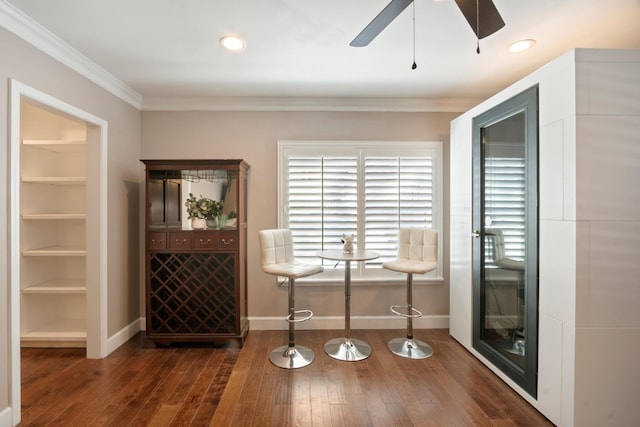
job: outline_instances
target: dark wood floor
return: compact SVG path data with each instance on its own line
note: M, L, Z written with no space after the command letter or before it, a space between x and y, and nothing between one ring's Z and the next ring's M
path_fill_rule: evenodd
M389 339L403 335L403 331L377 330L353 331L352 337L363 339L372 345L373 353L368 359L358 362L341 362L328 357L323 350L324 341L341 336L341 331L298 331L298 342L313 348L317 358L310 366L295 370L284 370L269 364L268 355L272 349L286 342L286 331L251 331L243 349L196 346L156 348L140 334L103 360L86 360L81 349L22 349L22 426L279 426L356 427L365 426L548 426L552 424L472 356L443 330L416 330L416 337L431 343L435 355L425 360L409 360L394 355L385 348Z

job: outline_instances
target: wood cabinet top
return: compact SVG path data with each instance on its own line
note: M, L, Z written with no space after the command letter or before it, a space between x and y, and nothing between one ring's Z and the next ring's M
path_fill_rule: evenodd
M140 161L146 165L148 169L229 169L249 170L250 166L245 160L241 159L144 159Z

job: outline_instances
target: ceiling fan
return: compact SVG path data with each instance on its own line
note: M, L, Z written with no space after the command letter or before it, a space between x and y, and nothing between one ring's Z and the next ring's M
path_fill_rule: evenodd
M456 4L463 14L474 32L478 40L490 35L502 28L505 24L492 0L455 0ZM358 47L362 47L366 46L376 37L403 11L415 0L392 0L354 39L349 46Z

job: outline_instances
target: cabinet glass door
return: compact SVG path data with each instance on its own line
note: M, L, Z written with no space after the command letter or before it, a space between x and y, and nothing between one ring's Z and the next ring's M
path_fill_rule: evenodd
M473 129L473 225L474 347L533 396L536 397L537 349L537 290L538 286L537 235L537 187L537 128L537 87L534 87L475 118Z
M192 227L186 205L187 200L191 193L197 201L207 200L209 204L215 202L221 205L219 214L212 218L213 222L209 222L208 226L221 229L236 228L236 218L238 206L237 195L237 172L224 169L208 169L174 170L150 170L147 184L147 192L149 204L149 228L178 228L188 230Z

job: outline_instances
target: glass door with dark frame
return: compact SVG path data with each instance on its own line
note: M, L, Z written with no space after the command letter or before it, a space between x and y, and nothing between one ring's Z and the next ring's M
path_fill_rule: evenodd
M474 315L473 346L482 354L535 398L537 392L537 301L538 265L537 208L538 204L537 175L538 156L537 87L533 87L475 118L473 128L473 263Z

